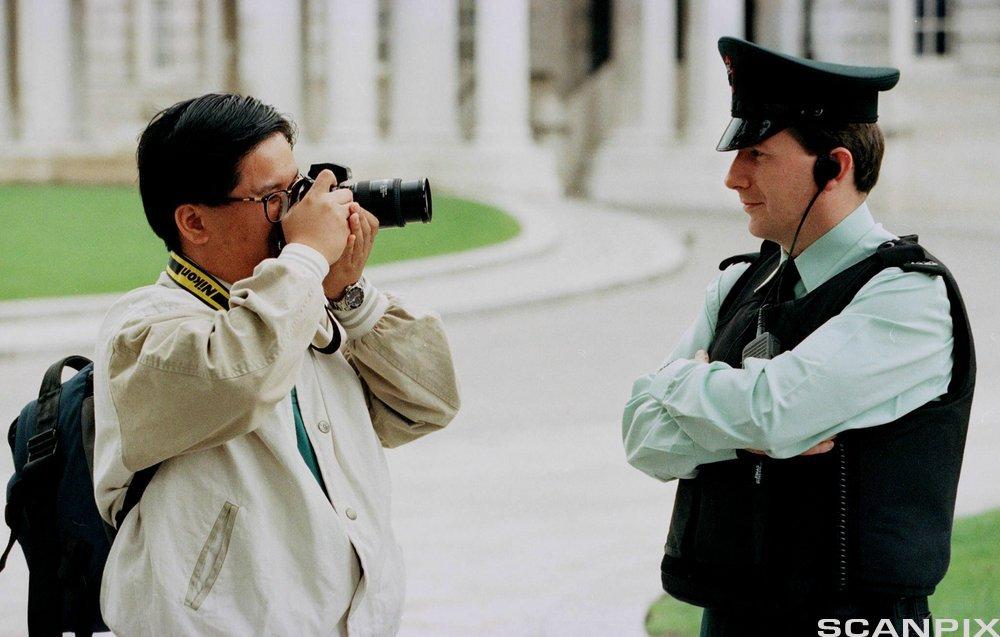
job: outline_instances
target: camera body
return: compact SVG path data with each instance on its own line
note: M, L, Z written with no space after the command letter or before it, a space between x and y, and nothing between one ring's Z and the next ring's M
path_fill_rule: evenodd
M359 181L349 184L352 174L349 167L330 163L311 164L307 178L300 180L293 189L291 205L297 203L310 189L319 173L326 169L332 170L337 185L330 189L346 188L351 190L355 201L378 219L380 227L403 227L409 222L430 223L432 216L432 202L429 181L425 178L408 181L398 178Z

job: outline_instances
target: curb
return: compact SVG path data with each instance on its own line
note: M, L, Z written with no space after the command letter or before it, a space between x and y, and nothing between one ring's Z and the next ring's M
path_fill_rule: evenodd
M653 258L633 266L629 272L607 271L597 275L554 281L548 288L532 290L517 288L501 291L484 300L469 300L455 299L438 312L445 317L470 317L512 308L559 302L574 298L603 292L626 286L638 285L656 280L670 275L682 268L686 259L687 249L680 238L663 227L647 234L660 249ZM626 209L614 208L604 205L579 201L572 205L600 211L609 215L632 216Z
M412 295L445 318L471 316L499 310L557 301L651 280L670 274L683 264L685 253L683 244L659 224L652 225L646 236L660 248L654 253L627 266L574 276L574 271L567 272L565 253L574 254L573 246L557 228L556 219L562 216L564 222L572 223L574 213L607 215L611 221L633 217L622 210L588 202L563 200L531 202L515 201L508 197L488 197L485 201L506 211L521 224L522 230L516 238L502 244L456 253L377 266L370 269L370 278L379 285L407 298L409 288L424 288L424 292ZM105 311L122 294L104 294L88 296L0 302L0 361L49 353L90 352ZM519 285L525 278L524 269L538 269L540 276L530 285ZM492 283L477 287L469 284L470 277L487 279ZM549 271L554 265L557 271L554 276ZM515 277L508 273L521 272Z
M559 241L554 224L546 217L528 213L496 198L489 198L480 201L496 207L517 220L521 229L514 238L503 243L442 255L389 263L368 268L368 276L382 284L389 284L481 268L501 265L507 262L538 256L553 248ZM13 321L33 321L50 319L56 317L76 317L99 314L101 318L114 301L122 297L123 293L115 293L15 300L0 302L0 326ZM0 357L4 356L6 343L0 337Z

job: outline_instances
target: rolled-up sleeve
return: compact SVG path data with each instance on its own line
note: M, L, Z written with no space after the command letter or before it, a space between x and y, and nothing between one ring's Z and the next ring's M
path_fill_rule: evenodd
M635 381L622 417L622 435L627 461L634 467L653 477L664 481L695 476L699 465L735 458L734 451L709 451L695 442L664 409L658 393L657 383L662 383L659 372L645 375ZM707 287L704 301L695 319L684 333L662 366L660 371L674 361L693 358L699 349L708 350L713 339L719 310L723 299L748 266L744 263L731 266L714 279Z
M862 288L845 310L827 322L793 349L770 360L749 358L739 370L717 361L707 364L689 360L675 360L643 382L641 395L664 429L679 428L696 446L720 455L744 448L762 449L777 459L795 456L844 430L887 424L945 393L951 377L953 337L950 310L943 281L938 278L891 268L880 273Z

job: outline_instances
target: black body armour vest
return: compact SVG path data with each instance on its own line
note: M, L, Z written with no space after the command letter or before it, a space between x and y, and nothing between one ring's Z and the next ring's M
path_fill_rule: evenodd
M661 569L664 589L678 599L701 606L780 612L790 607L816 607L842 597L869 594L930 595L947 571L955 501L975 381L975 357L967 314L957 286L949 271L917 243L914 236L883 244L877 252L802 297L764 309L767 328L778 338L783 350L791 349L846 307L871 278L888 266L944 278L955 332L952 377L947 393L889 424L839 433L833 450L824 454L780 460L739 451L737 459L700 466L696 478L680 480ZM720 267L744 260L752 263L722 303L710 357L740 369L742 349L756 336L757 315L774 280L756 291L779 264L779 246L765 241L760 253L726 259Z

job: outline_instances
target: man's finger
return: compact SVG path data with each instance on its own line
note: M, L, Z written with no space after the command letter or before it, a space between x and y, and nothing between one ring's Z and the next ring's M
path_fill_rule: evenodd
M367 222L364 216L363 211L357 203L351 203L352 219L356 219L356 228L355 232L358 237L357 241L359 248L358 252L362 253L370 240L369 235L369 230ZM358 253L357 257L362 256Z
M698 350L695 355L695 360L705 363L709 363L710 361L708 354L705 350Z
M369 249L372 246L377 229L377 220L369 213L363 209L360 209L360 214L365 230L365 234L366 244Z
M349 189L343 188L336 189L331 192L327 193L328 196L333 203L343 205L349 205L353 200L353 195Z
M353 233L348 236L348 237L345 249L342 255L342 260L347 263L350 263L353 257L354 250L356 243L357 239L356 235Z
M336 185L336 178L333 172L328 169L324 169L317 176L312 187L310 189L306 196L310 196L311 195L315 197L321 194L328 193L332 187Z
M801 454L799 455L806 456L814 455L826 453L832 450L835 444L833 440L831 439L822 442L809 449Z

